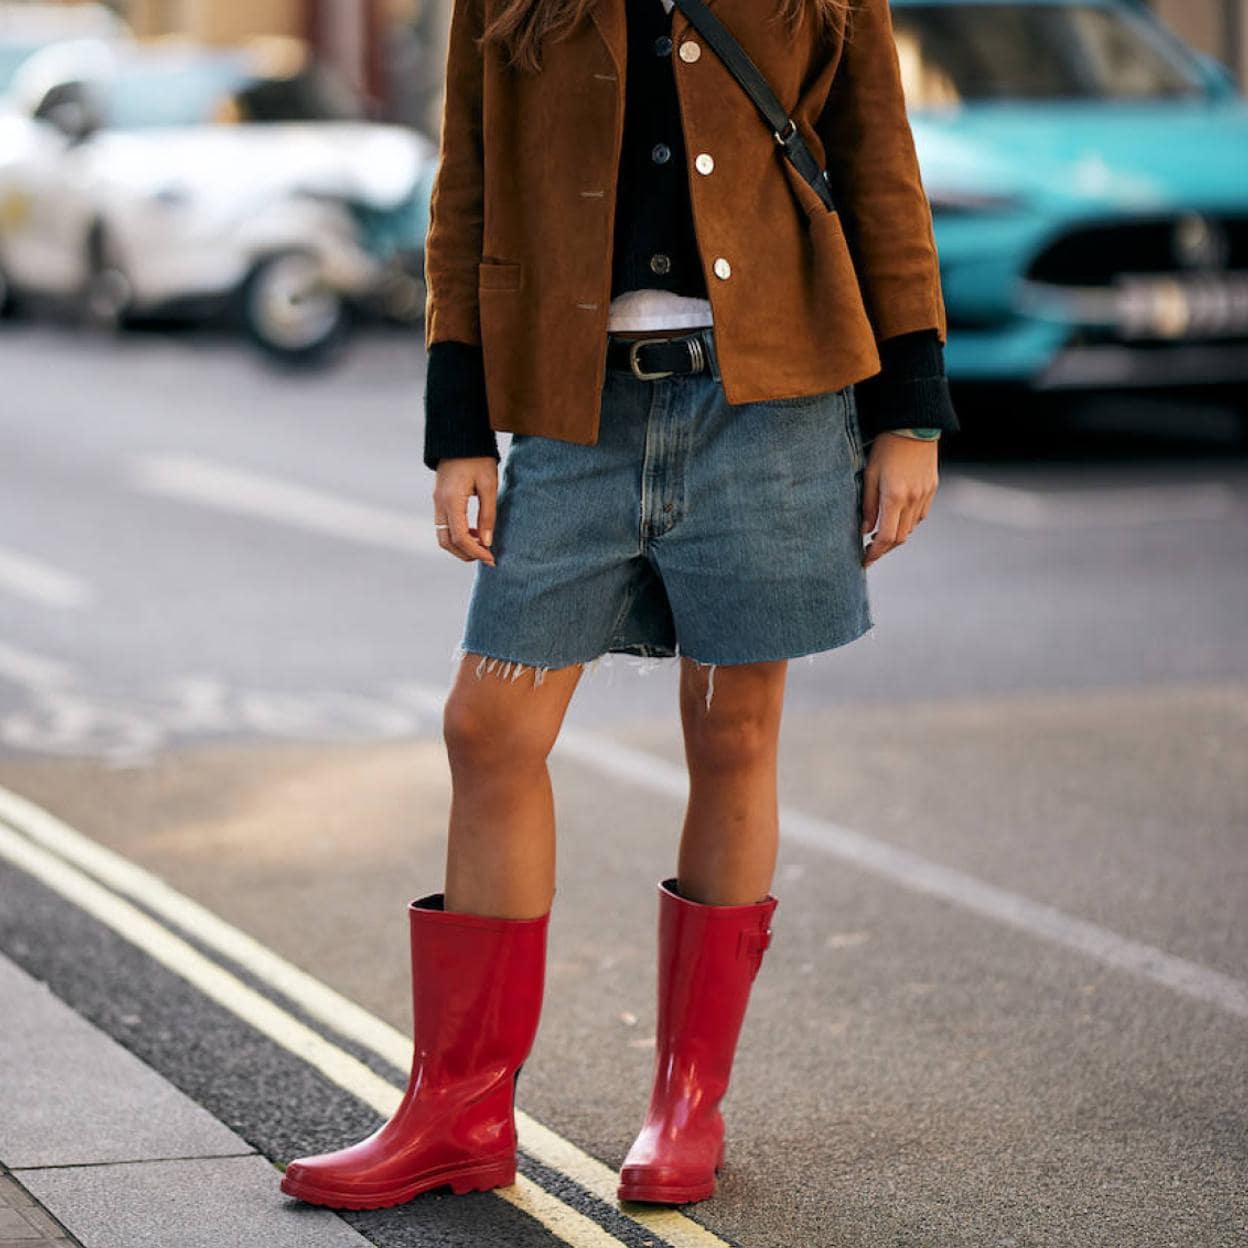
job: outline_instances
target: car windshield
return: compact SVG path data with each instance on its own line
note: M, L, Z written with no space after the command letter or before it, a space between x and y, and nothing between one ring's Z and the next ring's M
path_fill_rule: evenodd
M227 54L218 57L158 64L128 66L110 86L107 123L110 129L130 129L207 124L226 119L242 121L329 121L354 119L360 115L356 102L330 75L314 69L283 78L257 77L243 57Z
M111 84L107 123L110 128L127 129L204 124L213 120L222 104L246 79L236 58L224 58L190 62L180 61L174 64L127 66Z
M943 108L970 101L1094 99L1113 100L1201 95L1202 87L1194 65L1148 19L1115 5L1088 3L932 3L895 4L892 14L908 104L914 108Z
M7 90L16 72L23 62L33 53L39 49L40 44L0 43L0 92Z

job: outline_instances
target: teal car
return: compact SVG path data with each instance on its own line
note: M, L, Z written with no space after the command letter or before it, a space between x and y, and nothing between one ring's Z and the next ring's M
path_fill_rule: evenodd
M1190 386L1223 388L1242 404L1248 394L1248 106L1225 67L1185 45L1143 6L1130 0L892 0L893 23L910 115L937 236L949 328L946 362L953 381L1019 385L1032 392Z

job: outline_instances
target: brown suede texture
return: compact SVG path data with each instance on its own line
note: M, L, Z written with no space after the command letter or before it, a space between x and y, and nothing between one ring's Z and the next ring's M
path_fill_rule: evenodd
M932 222L906 111L888 0L855 0L847 28L820 39L809 13L791 37L771 0L707 0L765 75L829 176L837 210L830 213L788 162L751 100L678 8L672 13L673 61L685 143L695 230L712 308L724 393L730 404L803 396L841 388L880 372L879 340L932 327L946 341L946 322ZM426 247L426 346L449 339L482 346L492 428L592 444L597 441L611 288L615 189L624 118L625 0L596 0L588 16L546 46L540 72L509 69L499 47L478 45L479 34L501 0L456 0L450 34L440 147ZM694 165L701 152L714 158L706 175ZM727 259L730 275L717 276L716 258Z

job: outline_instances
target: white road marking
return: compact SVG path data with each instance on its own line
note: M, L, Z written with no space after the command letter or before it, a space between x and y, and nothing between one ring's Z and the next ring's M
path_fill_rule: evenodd
M7 680L30 692L42 692L66 688L73 683L72 670L62 662L23 650L0 641L0 679Z
M410 553L446 556L437 543L431 520L418 519L406 513L354 501L281 478L212 461L202 457L180 454L152 454L137 459L132 466L132 481L146 492L235 514L252 516L341 539Z
M0 547L0 590L5 590L42 606L60 609L80 610L88 605L92 596L89 586L80 578L45 562L7 548Z
M411 553L443 557L430 524L405 513L362 503L273 476L185 454L151 454L135 461L132 472L135 483L145 491L236 514L248 515L356 542ZM943 505L956 514L990 523L1031 530L1110 527L1157 523L1202 522L1225 518L1240 505L1233 489L1216 482L1040 490L999 484L958 475L947 478L940 490Z
M782 804L780 811L781 840L794 842L850 862L911 891L939 897L969 911L1087 955L1111 967L1131 973L1241 1017L1248 1018L1248 983L1122 935L883 841ZM684 801L689 793L686 770L646 751L636 750L565 722L552 751L627 784ZM443 705L446 695L430 689L422 693L426 707L432 714ZM419 687L408 685L409 696L416 700Z
M118 764L136 765L150 758L172 735L194 736L229 732L332 742L396 739L415 736L427 726L405 701L402 682L374 697L332 690L282 691L233 687L211 675L194 673L168 678L135 702L138 710L76 691L74 671L64 663L0 642L0 678L28 692L31 705L0 714L0 742L19 749L62 755L101 757Z
M1248 984L1217 971L1170 954L1011 891L986 882L878 839L784 805L780 809L780 837L855 864L911 891L936 896L967 910L1068 948L1244 1018L1248 1018ZM555 751L624 782L684 801L689 792L686 771L650 753L633 749L565 724L556 743Z
M0 741L13 747L46 754L101 757L118 764L149 758L162 741L163 735L158 726L143 717L124 710L97 705L69 690L39 690L33 695L31 707L0 716Z
M1219 483L1161 484L1135 487L1117 486L1042 491L998 484L959 475L951 477L941 485L938 496L949 510L969 518L1026 529L1093 528L1140 524L1215 520L1232 513L1239 503L1232 489Z
M785 805L781 807L781 836L858 865L913 891L940 897L978 914L1075 950L1108 965L1148 979L1242 1017L1248 1017L1248 984L1082 919L885 842ZM162 738L154 723L69 698L57 683L68 679L63 668L0 643L0 675L42 690L46 723L18 713L0 720L0 740L23 747L69 752L107 746L109 755L122 762L149 757ZM552 751L612 777L684 801L689 783L684 768L565 723ZM406 681L399 688L404 704L424 710L431 723L439 723L446 694L433 687ZM416 723L398 722L400 732L417 731ZM304 725L316 717L308 710L296 718ZM333 1025L333 1011L324 1018Z
M328 1078L388 1116L397 1104L400 1092L356 1060L267 1000L122 898L131 898L255 976L340 1035L372 1051L401 1071L411 1066L412 1040L144 869L94 841L20 795L0 788L0 853L51 886L278 1043L320 1069ZM516 1115L521 1148L539 1161L569 1178L612 1207L617 1207L617 1173L518 1109ZM621 1241L520 1175L515 1188L495 1190L577 1248L605 1248ZM643 1209L625 1215L676 1248L728 1248L723 1240L674 1209Z
M349 1054L328 1041L226 971L143 912L54 855L44 851L5 824L0 824L0 854L112 929L258 1031L320 1071L327 1078L385 1116L393 1114L402 1093ZM580 1212L566 1205L522 1174L511 1187L494 1189L494 1193L537 1220L563 1242L578 1248L619 1248L622 1242Z

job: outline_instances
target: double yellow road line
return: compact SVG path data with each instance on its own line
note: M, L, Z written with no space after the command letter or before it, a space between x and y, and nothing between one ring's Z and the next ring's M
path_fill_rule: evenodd
M96 919L260 1033L384 1116L390 1116L400 1101L402 1090L189 943L175 928L243 970L337 1035L377 1055L397 1070L408 1070L413 1052L410 1039L139 866L95 842L23 797L0 787L0 856ZM527 1153L656 1238L655 1248L729 1248L726 1242L674 1209L623 1210L616 1197L617 1173L531 1117L517 1110L520 1147ZM621 1248L623 1241L585 1214L521 1173L512 1187L494 1189L494 1194L538 1221L560 1240L574 1248Z

